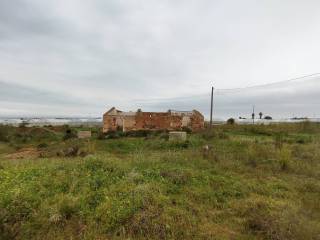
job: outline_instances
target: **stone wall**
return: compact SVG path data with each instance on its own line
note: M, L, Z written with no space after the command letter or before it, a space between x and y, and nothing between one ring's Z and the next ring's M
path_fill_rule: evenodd
M91 131L78 131L77 133L77 137L80 139L91 138L92 134Z
M195 130L199 130L204 128L204 118L202 114L198 112L197 112L193 115L192 115L190 119L191 119L191 129Z
M103 117L103 132L113 131L117 130L118 126L116 125L117 119L118 118L120 117L105 114Z

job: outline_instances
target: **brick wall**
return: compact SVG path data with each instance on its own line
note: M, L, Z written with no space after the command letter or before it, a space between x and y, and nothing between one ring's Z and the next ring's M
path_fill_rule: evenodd
M154 130L166 129L169 130L180 130L183 126L188 127L195 131L204 128L204 118L201 113L193 110L193 114L172 114L169 112L138 112L133 115L126 115L122 113L112 113L111 115L107 113L103 115L103 131L106 132L112 130L121 130L126 131L147 129Z

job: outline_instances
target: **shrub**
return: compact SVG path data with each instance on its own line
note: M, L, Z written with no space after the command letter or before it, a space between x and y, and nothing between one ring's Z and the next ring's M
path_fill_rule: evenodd
M308 137L304 136L298 136L295 141L297 142L295 143L302 144L311 143L312 141L312 139L309 135Z
M62 127L63 131L65 131L71 128L69 126L68 124L64 124Z
M182 127L182 131L183 131L189 134L192 133L192 129L188 127L184 127L186 126Z
M235 119L234 118L230 118L227 120L227 124L230 125L234 125L235 123Z
M24 131L24 136L29 138L33 140L38 140L42 141L45 139L52 140L56 140L58 139L56 133L52 131L45 128L37 127L33 128L28 128L28 131Z
M74 157L78 155L79 151L79 146L72 146L74 147L70 147L64 150L64 156L69 157Z
M8 142L9 140L9 127L1 125L0 126L0 142Z
M169 143L171 147L176 148L185 149L189 148L190 144L190 141L188 140L184 141L180 141L182 142L177 141L173 141Z
M270 162L269 160L274 158L275 156L273 155L275 155L274 151L270 151L270 146L263 144L257 143L259 142L253 142L255 143L250 143L250 145L248 145L246 155L247 153L247 164L251 166L252 167L257 167L259 163L260 164L264 164Z
M229 138L227 134L223 131L219 131L218 134L218 138L221 139L228 139Z
M290 205L280 205L266 201L261 200L257 201L250 201L244 212L244 216L246 219L245 226L246 230L263 239L277 240L306 239L317 239L319 232L316 225L311 222L308 222L312 224L306 224L304 215L298 212L297 209Z
M62 223L62 222L70 219L75 216L78 216L80 209L79 201L75 197L68 195L63 195L58 197L57 198L57 202L54 211L51 215L49 219L50 222L55 223Z
M59 209L58 208L59 212L65 219L70 219L72 216L73 215L77 213L77 205L75 201L71 201L68 199L64 199L60 202Z
M125 133L126 136L133 137L146 137L152 134L153 132L150 130L138 130L136 131L130 131Z
M104 202L97 207L96 212L96 221L99 221L102 226L103 226L105 233L111 233L116 231L122 226L128 222L134 217L135 213L139 212L140 208L142 210L144 198L146 194L137 191L131 190L127 186L123 186L122 191L121 189L121 194L117 194L113 196L108 197Z
M202 133L201 135L203 139L207 140L211 140L217 137L217 132L215 130L211 129L209 130L208 130Z
M181 143L180 144L181 148L188 148L190 144L189 140L187 140Z
M165 140L169 140L169 134L165 132L163 133L161 133L159 137L161 139Z
M97 139L99 140L103 140L106 139L106 134L101 131L99 131L97 135Z
M124 134L123 132L115 131L109 131L105 134L105 138L108 139L117 139L125 135Z
M78 137L77 136L75 132L70 129L67 129L65 132L65 134L63 138L63 140L67 140L70 139Z

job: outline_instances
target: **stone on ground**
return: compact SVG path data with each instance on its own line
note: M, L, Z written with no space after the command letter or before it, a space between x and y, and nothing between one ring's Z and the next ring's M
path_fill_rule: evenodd
M187 139L187 133L185 132L172 131L174 132L169 132L169 140L172 141L186 141Z

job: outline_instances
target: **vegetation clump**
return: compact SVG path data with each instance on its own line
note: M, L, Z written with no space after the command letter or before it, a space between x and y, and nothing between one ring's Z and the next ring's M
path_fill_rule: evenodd
M230 118L227 120L227 124L232 125L236 124L235 123L235 119L234 118Z
M0 125L0 142L8 142L9 140L9 133L11 129L11 127L4 125Z
M63 135L63 140L67 140L70 139L78 137L77 136L75 132L76 131L74 131L71 129L67 129L65 132L64 137Z

